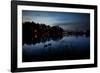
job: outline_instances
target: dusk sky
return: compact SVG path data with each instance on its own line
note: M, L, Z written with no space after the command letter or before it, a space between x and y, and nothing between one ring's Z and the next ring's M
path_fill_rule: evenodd
M47 25L54 26L56 25L61 27L66 30L83 30L90 29L90 14L86 13L78 13L64 12L52 12L48 11L50 12L46 11L35 11L23 10L22 13L22 22L32 22L33 21L37 23L42 23Z

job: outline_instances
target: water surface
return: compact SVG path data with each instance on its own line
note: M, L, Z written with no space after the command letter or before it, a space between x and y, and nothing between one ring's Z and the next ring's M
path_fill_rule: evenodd
M69 60L84 59L89 59L90 57L90 37L80 36L64 36L62 37L55 37L51 38L53 37L46 38L46 36L44 40L44 38L41 38L41 42L39 39L39 42L34 41L36 42L32 44L23 44L23 60L22 58L23 62L41 61L45 61L58 60Z

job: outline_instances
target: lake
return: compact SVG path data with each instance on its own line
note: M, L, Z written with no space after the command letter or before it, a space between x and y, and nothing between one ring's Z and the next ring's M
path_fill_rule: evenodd
M37 43L35 40L35 43L31 44L23 44L23 48L22 51L23 49L22 53L23 51L22 56L23 57L22 60L23 62L27 62L40 61L47 61L62 60L70 60L85 59L89 59L90 57L90 37L82 36L64 36L60 37L53 37L45 38L47 37L41 38L41 42L39 39Z

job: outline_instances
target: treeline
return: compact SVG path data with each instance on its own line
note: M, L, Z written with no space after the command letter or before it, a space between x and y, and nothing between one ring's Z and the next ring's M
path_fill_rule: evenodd
M23 31L23 44L26 43L32 43L34 41L42 41L38 39L41 39L39 38L50 37L55 37L62 36L63 35L63 31L64 31L61 27L57 26L52 26L52 27L48 25L44 24L41 24L33 22L24 22L23 25L23 29L22 27Z
M90 35L90 30L86 30L82 31L81 30L79 31L66 31L65 33L68 35L80 36L84 36L83 35L87 37L91 36Z

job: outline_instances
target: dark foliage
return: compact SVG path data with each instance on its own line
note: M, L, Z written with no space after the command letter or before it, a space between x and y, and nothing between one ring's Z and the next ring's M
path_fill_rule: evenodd
M63 29L62 28L58 26L54 26L52 27L48 25L36 23L34 22L27 22L23 23L23 45L25 43L29 44L33 43L33 44L37 42L45 42L45 40L49 40L51 39L48 37L53 37L53 40L56 40L59 38L61 38L63 33ZM44 39L44 40L41 40L41 38ZM56 38L56 37L57 37L58 38ZM55 39L54 39L54 38L55 38Z

